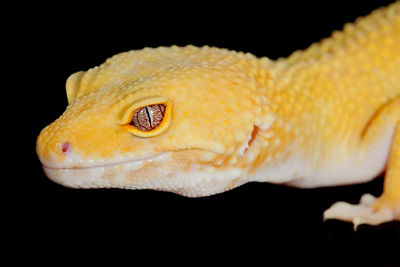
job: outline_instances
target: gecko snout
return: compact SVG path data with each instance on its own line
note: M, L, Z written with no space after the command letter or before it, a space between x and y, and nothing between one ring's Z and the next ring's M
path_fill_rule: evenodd
M44 129L40 134L37 140L37 153L40 161L44 165L48 167L57 168L69 167L70 163L71 165L74 158L71 152L72 152L73 144L70 140L61 134L53 133L48 129Z

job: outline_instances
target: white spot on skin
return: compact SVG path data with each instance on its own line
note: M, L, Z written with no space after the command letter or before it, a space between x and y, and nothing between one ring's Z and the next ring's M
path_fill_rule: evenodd
M249 134L249 135L246 139L244 143L237 149L237 154L239 157L244 155L244 153L249 147L249 143L252 137L252 134Z
M290 132L292 129L292 125L289 123L288 122L285 126L285 128L286 132Z
M281 143L281 141L278 137L277 139L275 139L273 143L274 147L279 147Z

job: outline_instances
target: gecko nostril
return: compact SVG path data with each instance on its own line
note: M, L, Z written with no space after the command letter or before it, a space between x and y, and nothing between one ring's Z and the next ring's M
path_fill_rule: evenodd
M64 142L61 148L61 151L64 153L66 153L70 151L71 150L71 146L69 142L65 142L65 144Z

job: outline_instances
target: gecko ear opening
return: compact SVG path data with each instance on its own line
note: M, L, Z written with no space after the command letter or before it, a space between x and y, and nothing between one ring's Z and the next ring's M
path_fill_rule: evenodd
M68 103L69 104L75 99L79 91L80 87L81 79L85 72L86 71L79 71L69 76L66 82L66 91L67 95Z

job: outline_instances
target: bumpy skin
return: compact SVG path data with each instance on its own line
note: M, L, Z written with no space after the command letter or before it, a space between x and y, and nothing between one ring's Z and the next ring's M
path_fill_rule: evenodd
M331 37L313 45L305 51L297 51L287 58L274 61L224 49L205 47L164 47L121 53L109 59L101 66L71 75L66 84L69 104L63 115L43 130L37 140L37 152L46 173L52 180L65 186L82 188L113 187L137 189L146 188L170 191L191 197L204 196L225 191L250 181L264 181L300 187L314 187L364 182L372 179L387 168L383 195L378 200L367 194L358 205L337 203L325 213L325 218L336 218L353 221L355 225L362 223L376 224L400 218L400 1L381 9L353 24L347 24L342 32L334 32ZM168 107L160 128L150 132L141 132L130 125L134 110L140 107L160 103Z

